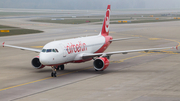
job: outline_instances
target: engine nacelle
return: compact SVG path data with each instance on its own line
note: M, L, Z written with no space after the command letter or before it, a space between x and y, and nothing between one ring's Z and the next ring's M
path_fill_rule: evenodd
M100 57L96 59L93 63L95 69L98 70L105 70L109 65L109 60L105 57Z
M34 68L39 69L41 69L45 67L44 64L43 66L39 60L39 56L35 56L37 57L33 58L31 62Z

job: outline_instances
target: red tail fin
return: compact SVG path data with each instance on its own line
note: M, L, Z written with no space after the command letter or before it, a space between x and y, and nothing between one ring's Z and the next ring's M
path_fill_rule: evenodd
M106 14L104 20L101 33L102 36L108 36L109 34L109 27L110 13L110 6L112 5L108 5L107 8Z

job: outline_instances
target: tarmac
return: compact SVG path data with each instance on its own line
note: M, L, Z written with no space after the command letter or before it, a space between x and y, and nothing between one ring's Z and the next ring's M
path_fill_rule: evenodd
M5 47L0 47L0 100L3 101L72 101L114 101L180 101L180 95L180 55L178 49L160 50L164 52L140 52L125 54L120 54L112 55L110 59L110 66L104 71L95 71L93 67L93 61L77 64L69 64L65 65L65 70L57 72L58 77L54 78L50 77L51 69L49 66L39 70L35 69L31 66L31 61L38 53ZM165 47L173 47L180 43L180 21L173 21L169 22L146 23L126 24L110 24L110 35L112 35L114 39L118 38L133 37L139 37L141 38L113 42L108 48L106 52L126 50ZM55 40L94 35L99 34L102 26L95 24L81 24L75 25L32 22L29 21L30 18L14 18L10 19L0 19L0 25L5 25L42 30L45 33L0 37L0 43L5 42L8 44L33 48L35 47L40 48L48 42Z

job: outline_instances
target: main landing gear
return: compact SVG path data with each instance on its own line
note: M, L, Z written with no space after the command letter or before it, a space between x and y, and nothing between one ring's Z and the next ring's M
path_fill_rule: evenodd
M58 66L51 66L52 70L51 77L56 77L56 70L59 70L61 67L61 70L64 70L64 65L60 65Z
M56 70L60 70L58 69L64 70L64 65L60 65L58 66L57 66Z

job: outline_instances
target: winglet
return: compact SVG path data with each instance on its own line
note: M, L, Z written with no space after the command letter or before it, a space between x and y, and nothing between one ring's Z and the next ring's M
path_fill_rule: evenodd
M172 47L172 49L175 49L176 48L177 51L178 49L179 44L175 47Z
M4 47L5 42L2 43L3 47Z
M178 51L178 46L180 45L177 45L176 48Z

